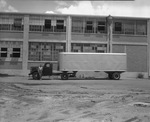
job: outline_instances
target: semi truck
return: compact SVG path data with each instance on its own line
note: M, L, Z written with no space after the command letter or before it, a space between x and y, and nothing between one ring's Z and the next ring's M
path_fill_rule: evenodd
M58 71L54 71L53 68L52 63L46 62L43 67L43 71L42 76L45 76L60 75L62 80L66 80L70 77L76 77L76 73L79 72L89 71L90 72L100 72L100 71L104 72L108 74L109 79L119 80L120 78L120 74L126 71L127 67L127 58L126 53L91 53L67 52L61 52L60 54L59 52L58 69L59 69ZM32 75L33 79L39 79L39 75L38 72L37 67L31 67L30 74L28 75Z

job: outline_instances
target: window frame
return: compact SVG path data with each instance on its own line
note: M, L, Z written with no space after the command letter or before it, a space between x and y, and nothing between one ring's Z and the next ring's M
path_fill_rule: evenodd
M91 20L87 20L85 24L86 24L85 29L85 33L94 33L94 22ZM91 23L90 24L90 22L91 22ZM92 29L89 29L90 28Z
M71 52L87 52L102 53L106 53L107 51L107 44L99 44L93 43L95 44L83 43L72 43L71 46Z
M143 21L140 21L138 20L138 21L136 21L136 35L147 35L147 22L146 21L144 22ZM141 32L141 27L140 26L142 25L142 26L145 26L145 29L144 30L145 30L145 32L143 31L143 32ZM139 27L138 26L139 25ZM138 29L138 28L140 28ZM139 31L140 30L140 31Z
M66 47L65 43L59 43L43 42L39 42L41 43L35 42L30 42L29 45L29 52L28 59L31 61L57 61L58 59L58 53L61 52L65 52L66 48Z
M6 58L8 55L8 48L6 47L1 47L0 56L2 58ZM2 49L6 49L7 50L2 50ZM3 55L3 56L2 57L2 55Z
M117 33L121 34L123 30L123 22L117 21L115 22L114 23L114 33L116 33L119 34ZM117 25L118 24L120 25Z
M11 57L14 58L20 58L21 56L21 48L19 47L13 47L12 49L12 53ZM15 49L19 49L20 50L15 50Z
M13 19L14 20L12 26L12 30L16 30L14 31L18 30L21 31L19 30L23 30L23 26L22 25L23 19L18 17Z
M106 33L107 29L106 30L107 25L106 27L106 21L98 21L97 22L97 32L100 33ZM102 22L104 23L102 25ZM101 25L100 23L100 22L101 22ZM101 29L100 30L100 28L101 28ZM102 29L103 28L105 29Z
M72 19L72 32L81 33L83 32L83 20L81 19Z
M58 32L56 31L60 32L64 32L65 26L64 25L65 21L62 19L57 19L56 22L56 27L55 32ZM62 22L61 23L61 21L62 21Z
M50 19L45 19L44 22L44 29L51 29L52 27L52 20Z
M135 34L135 22L133 21L124 21L123 25L124 23L124 34L128 34L133 35Z

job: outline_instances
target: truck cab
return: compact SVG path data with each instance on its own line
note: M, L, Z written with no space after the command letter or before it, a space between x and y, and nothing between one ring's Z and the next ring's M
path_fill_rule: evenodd
M42 72L42 76L51 76L53 74L53 70L52 63L46 62L43 67ZM40 79L40 76L38 71L38 67L31 67L29 75L32 75L32 78L36 80Z
M53 71L53 64L49 62L47 62L43 65L42 72L42 76L49 76L56 75L54 76L58 75L56 76L61 76L62 81L63 80L66 80L70 77L75 77L77 72L77 71L72 72L68 72L64 71L65 72L61 71ZM39 73L38 68L40 67L31 67L30 71L29 76L32 75L32 77L34 80L38 80L41 79Z
M42 75L45 76L51 76L53 72L52 73L53 68L51 63L45 63L43 67Z

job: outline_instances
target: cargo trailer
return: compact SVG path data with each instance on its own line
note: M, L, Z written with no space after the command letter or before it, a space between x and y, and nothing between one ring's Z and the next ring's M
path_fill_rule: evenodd
M126 53L77 53L72 53L64 52L59 54L59 69L62 73L63 71L62 78L63 76L66 80L68 77L68 72L76 72L81 71L79 72L86 71L102 71L108 74L109 78L112 79L120 79L120 74L126 71L127 67L127 64Z

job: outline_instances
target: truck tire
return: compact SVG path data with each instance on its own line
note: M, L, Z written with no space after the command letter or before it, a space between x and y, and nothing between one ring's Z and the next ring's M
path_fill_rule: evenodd
M68 80L68 74L67 73L63 73L62 75L61 73L61 79L64 80Z
M120 78L120 73L119 72L115 72L112 74L112 78L115 80L119 80Z
M34 72L32 75L33 79L35 80L39 80L40 78L39 73L38 72Z

